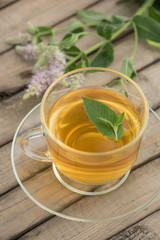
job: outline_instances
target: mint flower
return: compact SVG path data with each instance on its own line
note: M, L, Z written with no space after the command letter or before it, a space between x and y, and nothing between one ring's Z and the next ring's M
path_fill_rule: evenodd
M23 59L28 60L37 60L38 57L36 51L38 48L38 46L37 45L33 45L29 44L25 46L16 46L15 51L16 49L16 51Z
M36 64L36 66L38 66L47 65L50 60L51 62L53 58L55 59L58 64L59 66L59 64L63 66L67 63L66 62L65 55L60 50L57 46L48 45L48 46L43 43L41 43L40 45L39 43L38 50L37 48L36 52L39 58Z
M11 45L16 45L18 44L25 45L29 42L31 41L31 37L30 34L26 33L23 33L19 32L18 35L7 39L6 42L7 43Z
M84 82L85 78L83 74L76 74L72 75L66 78L66 80L73 90L77 90L76 89L81 87L83 82Z
M33 76L24 96L24 99L29 97L30 95L34 95L38 96L42 95L42 94L50 85L53 82L59 77L64 74L65 70L66 61L65 56L58 48L59 47L50 46L46 46L46 50L41 54L39 59L35 67L35 73ZM40 65L40 60L43 56L44 61L41 60L41 64ZM37 48L36 52L40 50L41 49Z

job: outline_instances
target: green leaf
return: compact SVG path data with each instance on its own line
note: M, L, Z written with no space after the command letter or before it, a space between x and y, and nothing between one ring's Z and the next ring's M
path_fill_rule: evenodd
M82 68L83 66L83 61L81 61L77 63L76 69Z
M114 51L112 43L107 43L102 50L94 59L91 63L91 66L94 67L106 67L110 65L113 61L114 57Z
M37 37L37 39L38 43L40 43L44 41L39 37Z
M118 126L118 128L117 132L118 138L121 138L123 135L123 128L122 124Z
M159 22L160 22L160 15L156 10L155 8L151 6L149 9L149 16Z
M77 69L77 64L75 62L73 63L67 67L66 68L66 72L67 72Z
M102 22L104 20L110 21L111 19L111 15L104 14L99 12L88 10L79 10L77 13L78 16L84 23L89 24L94 24Z
M127 88L125 79L121 78L120 80L121 86L124 91L126 97L128 98L128 89Z
M160 1L159 0L155 0L153 5L155 9L160 10Z
M80 54L81 52L81 51L78 47L74 46L72 46L69 48L63 49L64 53L69 56L73 56L74 57Z
M59 44L60 49L62 50L66 48L68 48L74 45L78 40L78 34L72 33L68 33L68 35L67 33Z
M71 19L68 23L68 28L67 29L68 33L79 33L84 31L84 29L83 24L78 21L74 19Z
M120 114L117 119L115 123L116 128L117 127L122 124L123 118L124 120L124 114L125 116L124 112Z
M114 127L111 121L108 120L102 117L99 118L99 119L109 124L110 126Z
M36 27L36 31L37 33L44 32L51 32L52 30L52 28L47 26L38 26L40 27Z
M126 22L130 20L128 17L116 15L113 15L111 21L113 23L117 24L121 24Z
M98 34L108 40L111 39L112 33L112 27L108 24L101 24L97 26L97 30Z
M146 40L148 44L155 47L160 48L160 43L155 42L150 40Z
M87 67L89 67L90 66L87 55L83 52L81 53L82 55L82 59L84 60L86 68Z
M114 126L117 121L118 117L117 115L110 107L103 103L93 99L85 97L82 97L85 109L86 112L90 120L102 134L111 138L116 138L116 142L118 140L117 137L120 138L123 134L122 135L123 128L121 127L119 127L123 124L120 124L118 128ZM119 116L120 120L122 119L122 116Z
M67 67L66 68L66 72L72 71L73 70L78 69L83 67L83 61L80 61L76 64L75 62L70 65Z
M136 71L134 69L133 63L134 64L132 59L128 58L124 58L122 64L122 66L120 70L121 72L129 77L134 78L136 75Z
M135 16L133 19L133 20L136 25L138 33L138 36L143 39L147 40L151 40L156 42L160 42L160 25L157 21L150 17L142 16Z
M106 85L109 87L117 86L121 85L120 80L116 79L114 80L113 80L108 84Z
M133 61L132 59L128 58L124 58L122 64L122 66L120 70L121 72L131 78L134 78L136 75L136 71L134 70ZM128 92L126 84L126 79L124 78L122 78L118 81L120 81L122 89L123 89L126 97L128 97Z
M110 22L101 24L97 26L97 30L99 34L99 35L103 36L105 35L105 31L108 31L104 29L106 28L107 30L107 28L113 31L118 29L123 26L125 22L129 21L130 19L126 17L120 16L115 15L115 16L113 15L110 20ZM106 36L106 39L110 39L111 38L110 34L108 38Z
M40 37L41 36L52 36L53 32L52 33L52 28L47 26L38 26L40 27L36 27L36 35Z

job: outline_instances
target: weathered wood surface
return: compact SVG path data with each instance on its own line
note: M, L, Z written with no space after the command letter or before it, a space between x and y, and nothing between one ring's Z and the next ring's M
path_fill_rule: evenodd
M87 240L99 240L111 238L113 240L130 239L151 239L155 240L160 239L160 227L159 196L146 207L137 213L113 222L103 223L80 223L69 221L56 217L41 209L30 200L17 185L15 178L12 172L10 157L10 151L11 143L6 143L12 140L13 135L18 125L27 112L41 100L34 98L24 101L22 100L23 90L3 102L0 106L1 117L0 120L1 132L0 145L5 144L1 148L0 183L1 181L0 194L3 194L0 200L0 239L16 239L21 235L20 239L53 239L76 240L80 239ZM61 0L47 1L47 5L43 0L30 1L17 1L9 6L2 9L0 13L1 31L0 48L0 52L6 52L0 55L0 92L12 93L23 88L30 79L32 65L23 61L15 53L13 49L9 50L10 46L6 45L4 41L7 37L11 36L19 31L25 31L25 22L30 20L36 25L49 25L57 28L66 26L66 19L75 14L76 10L83 8L87 8L107 13L118 14L130 16L135 12L138 6L128 2L118 5L114 5L117 0L91 1L79 1L69 0L65 2ZM160 156L160 128L158 120L151 113L151 122L153 126L147 129L142 145L144 150L140 154L131 177L137 185L135 186L135 192L140 195L140 190L145 193L138 201L147 199L154 189L159 187L159 167L160 159L156 157ZM136 69L140 71L136 80L146 95L151 106L157 109L157 112L160 116L160 100L159 95L160 91L159 78L159 51L140 41L135 59L135 63ZM25 184L26 187L35 184L35 191L33 195L43 199L40 188L47 186L47 193L49 197L52 190L51 178L53 174L48 166L29 162L23 172L23 179L26 179ZM82 206L83 199L72 205L73 202L78 199L76 195L63 189L57 182L54 189L59 195L58 202L51 198L57 209L66 211L71 213ZM115 60L111 67L115 69L119 70L122 58L130 56L132 51L134 42L132 33L115 42ZM92 44L96 43L97 39L86 36L79 44L82 49L86 49ZM39 182L39 170L44 177L43 187ZM0 4L8 4L12 0L3 0ZM148 176L152 177L152 181L147 184ZM136 186L143 186L145 182L146 184L143 190ZM147 187L151 187L151 192L146 192ZM113 203L109 203L109 209L112 209ZM18 168L23 168L20 164ZM133 200L128 197L128 201ZM140 174L141 178L137 178Z
M66 220L58 217L54 217L37 227L32 231L25 235L20 239L54 239L59 240L63 239L67 240L74 239L78 240L85 239L105 239L112 236L118 232L131 225L155 211L157 211L160 207L160 196L153 200L148 206L134 214L118 220L102 223L82 223ZM118 214L130 205L134 208L139 203L140 204L152 196L159 187L160 175L159 176L160 159L157 159L133 171L126 186L121 185L125 187L125 194L118 198L113 191L112 201L108 201L107 195L100 204L93 204L90 197L83 198L63 211L61 211L73 216L77 211L81 215L83 215L86 208L91 212L94 210L94 214L100 211L102 212L103 216L108 213L109 216L112 212L113 206L117 208L116 214ZM17 232L23 231L23 228L32 227L28 224L36 224L41 220L49 217L49 214L45 213L40 209L37 214L37 206L31 203L30 200L25 198L21 191L20 194L22 196L21 201L19 201L20 197L17 190L13 190L8 198L2 196L1 205L5 209L1 214L0 222L2 223L4 219L9 218L7 226L2 225L3 231L0 231L2 239L8 239L14 233L16 236ZM50 197L54 203L56 209L61 209L62 205L69 201L73 201L74 193L67 195L67 191L61 191L60 186L54 190L59 189L58 193L63 202L59 201L55 202L53 194ZM38 180L34 179L37 185L33 194L43 201L43 196L41 196L41 189L42 187ZM129 194L131 186L134 187L134 193L136 197L137 193L140 197L134 201L132 194ZM44 174L44 183L49 180L47 175L50 174L48 169ZM22 216L24 220L23 225L21 223L15 216ZM15 225L17 226L16 230L12 224L13 218ZM143 185L143 189L138 187ZM64 194L62 199L60 194ZM11 202L7 199L12 199L12 202ZM108 207L104 207L106 203ZM122 201L125 205L122 206ZM105 209L100 209L100 206ZM34 177L38 179L38 176ZM88 198L87 202L85 198ZM128 205L125 204L127 201ZM31 179L27 181L32 181ZM50 188L49 182L48 184ZM25 184L26 188L27 184ZM159 226L160 228L160 221Z
M144 150L140 152L139 156L135 164L135 166L137 166L145 162L149 159L154 158L160 154L160 123L158 119L151 113L150 116L150 121L142 142L142 146L141 146ZM11 143L7 144L1 148L1 158L0 173L1 171L0 178L0 183L1 181L0 190L0 194L2 194L15 186L17 186L17 182L14 176L10 160ZM34 160L32 164L32 162L27 162L26 167L26 171L24 172L23 179L27 179L30 175L30 171L29 170L33 164L34 169L35 173L39 172L41 170L47 168L46 164L42 164L38 165L34 164ZM160 115L160 110L159 108L156 112ZM16 167L19 169L23 166L20 165ZM20 158L20 153L19 156Z
M20 57L16 55L16 54L13 48L11 51L5 53L1 56L0 57L0 78L3 78L5 75L5 81L0 81L0 92L4 92L9 93L13 92L25 86L28 82L30 78L33 64L29 64L28 62L22 61ZM130 4L115 5L115 0L113 1L103 1L96 5L88 8L89 9L103 12L110 13L112 10L112 13L130 16L134 13L137 7ZM79 42L79 47L85 49L89 48L92 44L96 43L98 39L96 37L86 36ZM57 25L56 28L62 28L66 27L68 20L66 20L62 23ZM152 48L153 53L152 58L154 58L155 59L159 57L157 51L156 51ZM144 57L142 58L147 60L147 64L152 61L152 59L148 59ZM121 57L118 62L117 69L119 68L120 63L122 56L123 55L120 55ZM132 45L133 44L133 40L131 36L130 42ZM64 33L60 33L58 37L62 37ZM131 51L128 49L127 54ZM130 48L130 44L126 45ZM71 10L71 8L68 13L68 15ZM107 3L107 7L106 9L106 5ZM23 23L22 26L24 26ZM10 71L7 70L10 69Z
M5 75L5 81L0 81L0 92L11 93L23 87L29 82L31 75L32 64L24 61L18 56L16 54L13 49L12 51L6 53L1 56L0 57L0 78L3 79ZM160 58L159 53L156 48L154 48L141 41L140 40L137 53L135 59L135 66L137 70L138 70L147 65L155 61ZM117 40L115 44L115 59L114 63L110 66L111 68L119 70L120 68L123 57L129 57L131 54L133 47L134 42L133 35L131 34L120 40ZM81 47L83 46L85 50L86 49L93 43L94 43L96 39L91 37L90 41L88 41L88 37L87 37L78 45ZM8 57L10 59L7 61ZM10 71L7 70L10 69Z
M43 25L47 25L51 26L56 24L64 19L69 17L73 15L77 10L85 8L95 3L100 4L104 1L89 0L85 1L85 0L78 1L72 0L65 1L61 0L48 0L46 5L46 2L42 0L33 1L29 0L27 1L21 1L14 4L3 10L1 14L1 21L0 44L0 52L4 52L6 50L10 48L7 44L5 44L4 40L11 36L15 35L19 31L26 31L26 21L32 21L34 25L39 25L40 22L42 26ZM131 3L123 4L118 6L114 4L118 1L115 0L111 1L105 0L103 5L102 12L115 13L117 9L121 11L126 5L126 16L129 10L130 12L129 8L135 10L136 6L131 5Z
M14 3L17 1L20 1L18 0L0 0L0 9L3 7L7 7L9 4Z
M160 238L160 210L156 212L145 218L144 220L140 221L134 225L116 235L111 238L107 239L110 240L124 240L122 239L128 240L133 239L140 240L138 239L151 240L159 240Z
M6 142L11 140L16 129L18 125L28 111L41 100L35 98L31 98L27 100L23 101L22 97L24 93L22 90L22 92L15 95L15 96L11 97L7 100L3 101L4 102L0 105L0 109L2 117L0 118L1 134L0 141L0 145L5 143ZM159 80L159 70L160 62L157 63L153 65L153 66L146 69L141 73L140 73L138 79L137 77L137 81L140 85L142 89L145 92L151 106L152 107L156 107L159 105L160 101L159 95L160 89L160 85L158 84L157 84ZM123 50L122 48L121 54L123 54Z

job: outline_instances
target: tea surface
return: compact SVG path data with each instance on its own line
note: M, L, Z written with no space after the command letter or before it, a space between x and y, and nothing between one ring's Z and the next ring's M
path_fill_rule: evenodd
M105 152L113 150L123 146L130 142L134 138L135 138L139 130L140 126L140 120L139 115L136 109L132 103L126 98L121 96L115 92L106 89L96 88L87 88L73 91L61 97L53 106L50 112L48 120L48 124L49 128L55 137L62 142L72 148L83 151L90 152ZM115 140L105 136L97 130L95 126L90 121L85 111L83 103L81 96L89 97L98 100L111 107L118 115L123 112L125 113L125 117L123 121L123 137L116 142Z

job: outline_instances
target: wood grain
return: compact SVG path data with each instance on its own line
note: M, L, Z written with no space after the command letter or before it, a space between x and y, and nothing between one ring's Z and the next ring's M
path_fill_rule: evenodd
M77 10L85 8L88 6L97 2L97 0L90 0L86 1L84 0L78 1L70 0L66 1L60 0L48 0L46 5L46 2L42 0L33 1L30 0L26 1L21 1L16 4L16 7L14 4L7 8L2 11L1 16L1 21L0 44L0 52L5 51L11 47L5 44L4 40L11 36L17 35L17 32L26 30L26 22L29 21L33 22L34 25L46 25L51 26L56 24L66 18L74 14ZM111 1L107 0L105 2L105 8L103 8L103 12L109 12L114 14L114 11L116 0ZM135 9L136 5L130 3L129 5L125 4L126 5L122 4L116 7L122 9L124 5L129 8L129 7ZM101 1L98 3L101 4Z
M5 79L4 81L0 81L0 91L3 92L10 93L14 92L20 88L24 87L30 81L31 75L32 64L30 64L27 62L23 61L20 57L16 55L14 51L13 50L1 56L0 57L0 78L3 79L5 75ZM137 52L135 58L135 68L138 70L147 65L153 62L159 58L159 51L157 51L157 49L147 45L144 41L140 41L139 43ZM131 55L132 49L134 43L133 34L130 34L130 35L118 41L114 44L115 46L115 57L114 61L110 67L114 69L119 70L122 62L123 57L128 57ZM80 44L79 47L83 48L81 47L83 46L85 50L86 49L93 43L95 43L96 38L90 38L90 39L89 40L87 36ZM10 69L10 71L7 70Z
M23 157L23 161L20 161L20 165L17 160L16 167L19 173L19 175L25 186L34 196L39 199L43 202L44 195L51 199L49 204L52 205L53 203L56 205L56 209L62 209L67 206L71 204L76 199L77 201L77 196L63 189L63 188L59 182L53 180L53 175L51 170L47 169L37 175L36 173L46 167L45 164L39 163L26 157L21 152L17 158L22 159ZM3 230L6 229L5 234L18 234L18 230L20 232L32 226L32 223L37 224L42 221L51 216L51 215L44 211L40 209L25 196L19 186L17 188L4 195L1 199L0 205L2 212L1 211L2 221L0 218L0 222L3 223L1 227ZM148 158L156 156L160 153L160 123L151 113L151 119L152 127L147 128L142 145L143 151L141 151L139 156L135 164L135 167L147 162ZM1 172L2 172L0 180L2 184L1 190L4 191L10 187L17 183L13 175L10 160L8 155L9 151L6 144L2 149L2 155ZM141 174L149 177L149 173L145 170L141 170L140 178ZM54 197L54 196L59 190L59 197L56 203ZM157 181L159 181L155 170L151 168L152 164L147 168L152 170L157 177ZM151 183L154 184L154 188L158 188L154 180L152 178ZM12 224L14 218L14 223L19 227L15 229ZM146 192L141 198L142 200L147 198ZM21 216L23 216L24 220L23 224L21 224ZM160 115L160 109L158 109L156 113ZM10 233L6 233L8 228L10 229ZM31 178L26 181L24 180L30 176ZM32 191L31 187L34 187L35 191ZM54 186L55 194L53 191L52 186ZM144 191L143 189L139 188L139 191ZM45 239L53 239L49 237ZM147 181L142 179L145 183ZM41 180L38 179L43 179L43 183ZM24 165L21 163L25 162ZM141 219L141 214L139 219Z
M0 239L18 239L18 236L23 236L19 239L74 240L99 240L112 238L109 240L136 239L149 239L158 240L160 235L160 215L159 210L160 196L153 200L150 204L140 211L125 218L111 222L90 224L70 221L56 217L45 211L40 208L27 197L18 186L10 192L9 189L16 187L17 183L12 171L10 160L10 152L11 142L1 147L0 183L0 193L9 192L3 195L0 200ZM142 144L143 150L140 154L135 166L137 169L133 171L127 182L128 186L123 194L117 197L113 191L112 199L109 203L107 198L102 201L96 201L91 203L88 197L86 208L84 208L84 199L62 187L54 178L50 168L46 169L47 165L39 164L31 160L24 166L22 161L17 167L23 180L25 187L32 192L33 196L43 202L47 195L50 200L48 203L50 207L54 204L55 209L69 214L82 213L87 209L96 214L103 208L102 215L107 213L108 208L110 215L114 206L118 207L116 213L118 214L128 206L127 201L134 207L137 201L140 203L152 195L155 189L158 189L160 180L159 170L160 166L160 158L154 159L160 155L160 124L156 118L151 114L151 120L152 127L148 127ZM90 9L108 13L131 16L138 6L128 2L118 5L114 5L117 0L93 1L77 1L71 0L65 1L59 0L48 0L47 3L41 0L29 1L20 1L1 10L0 20L1 24L0 53L10 48L3 40L19 31L24 31L26 21L30 20L35 24L57 25L56 28L67 25L65 19L76 13L76 10L93 5ZM0 92L13 93L26 85L30 81L32 65L23 61L15 54L14 49L0 55ZM0 107L1 115L0 119L1 133L0 144L4 144L11 140L16 129L19 123L28 111L40 101L40 99L33 98L26 101L22 100L23 91L2 103ZM140 71L136 80L146 94L151 106L157 108L160 104L159 94L160 90L159 81L159 61L144 70ZM153 48L142 41L140 41L135 60L135 65L138 70L156 61L159 57L159 53L156 48ZM133 35L131 34L115 42L115 59L114 63L111 67L118 70L123 57L127 57L131 55L134 42ZM97 38L91 38L87 36L80 41L79 46L84 49L97 42ZM130 194L131 185L132 183L134 196ZM18 158L21 159L21 152L18 152ZM2 3L7 2L12 0L1 0ZM121 200L125 205L120 207ZM59 197L55 201L54 194ZM156 111L160 115L160 108ZM27 161L27 159L24 156L23 161ZM140 197L136 199L138 193Z
M160 211L158 211L143 219L145 220L140 221L134 225L123 231L113 237L108 239L109 240L124 240L122 239L128 240L133 239L153 240L159 240L160 238Z
M138 158L135 164L135 166L139 166L141 164L145 163L148 159L153 158L159 155L160 153L160 121L151 113L148 127L144 135L143 140L141 145L141 149L144 151L140 151ZM1 153L0 178L1 185L0 186L0 194L2 194L7 191L8 191L18 184L13 173L13 169L12 168L10 159L11 143L9 143L2 147L1 148ZM23 177L22 179L24 180L28 178L49 166L44 163L42 163L37 165L35 161L34 160L32 161L27 161L25 165L25 170L23 173ZM21 156L22 152L20 150L17 157L17 158L21 158ZM21 163L17 165L18 170L22 168L22 165ZM160 110L159 108L156 112L160 115ZM26 158L23 154L23 158L25 162ZM35 169L33 170L31 175L30 169Z
M79 214L81 217L87 210L89 218L91 213L97 215L100 211L102 215L101 217L112 214L116 215L122 213L130 204L134 208L138 203L140 204L153 195L156 189L158 190L160 178L159 170L160 164L160 159L157 159L135 170L131 175L127 182L121 188L125 187L125 194L121 195L119 191L119 198L114 191L110 196L111 200L105 195L101 198L85 197L70 206L63 211L65 214L74 215ZM124 218L110 222L98 223L81 223L67 220L57 217L51 219L37 227L33 230L29 232L20 239L45 239L50 240L54 239L59 240L63 239L66 240L91 240L104 239L112 236L123 229L132 225L136 222L150 214L154 211L157 211L160 207L159 203L160 199L160 195L152 201L148 206L134 214ZM38 210L36 205L31 204L30 200L25 198L19 188L17 188L2 198L0 206L3 206L3 210L1 213L0 221L2 230L0 231L1 237L3 240L10 238L33 224L39 223L41 218L50 217L41 209ZM24 185L28 188L27 184L31 185L31 180L35 191L32 196L39 198L43 202L42 189L47 183L48 195L51 201L47 204L52 205L54 202L55 209L60 209L63 204L67 205L67 201L73 202L74 193L67 195L67 193L61 190L60 186L54 189L59 197L58 202L55 201L50 182L52 181L49 170L42 173L43 175L44 182L39 182L38 175L34 177L34 183L31 179ZM132 187L134 190L134 195L130 192ZM116 212L114 213L111 211L116 207ZM140 197L135 200L137 193ZM23 224L21 224L21 220L23 217ZM50 178L46 177L49 173ZM14 220L14 226L12 223ZM116 190L120 191L120 189Z
M24 87L29 81L33 64L29 64L28 62L24 61L18 56L16 54L14 50L12 48L12 50L0 56L0 78L4 78L5 75L5 81L0 81L0 91L2 92L9 93L14 92L20 88ZM123 15L132 16L135 11L137 7L129 2L126 4L117 5L115 4L116 0L112 1L104 1L89 8L89 9L97 11L115 14ZM95 37L89 36L84 36L86 37L82 38L78 45L82 50L85 49L89 48L92 44L95 44L100 40ZM59 28L63 28L67 26L68 20L62 23L57 25L55 29ZM157 51L152 50L152 55L151 55L154 59L158 57ZM121 54L119 59L119 54L118 52L119 64L115 67L119 68L121 59L122 59L122 55ZM64 33L60 33L57 38L60 39L63 37ZM147 60L147 63L152 61L151 60L144 56L144 61ZM130 41L133 45L133 41L131 37ZM76 9L80 8L78 4ZM129 48L131 44L127 44ZM130 48L126 50L129 52ZM10 69L10 71L7 70ZM3 38L4 40L4 35ZM148 53L147 51L146 54Z
M20 0L1 0L0 3L0 9L3 7L5 7L12 3L17 3L15 2Z
M6 143L6 142L11 140L16 129L18 125L23 118L31 108L37 104L40 100L35 98L35 97L28 99L24 101L22 98L24 92L21 92L12 97L5 101L4 100L0 106L0 109L2 117L0 118L1 134L0 141L0 145ZM160 62L158 63L153 65L152 67L148 68L148 70L144 70L143 72L137 80L138 83L141 87L143 91L143 88L147 90L145 92L151 106L152 107L156 106L159 104L160 98L159 100L160 85L158 84L159 80L159 70ZM154 92L154 97L153 94L153 90ZM145 73L147 71L146 75Z
M10 141L13 137L16 128L23 118L35 105L39 103L40 100L35 97L29 99L24 101L23 98L24 91L20 93L19 93L3 102L0 106L1 118L0 117L1 134L2 132L0 139L0 145L6 143L4 142ZM5 120L8 119L7 121Z

